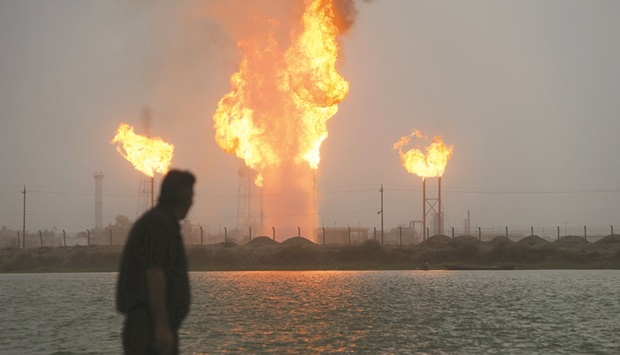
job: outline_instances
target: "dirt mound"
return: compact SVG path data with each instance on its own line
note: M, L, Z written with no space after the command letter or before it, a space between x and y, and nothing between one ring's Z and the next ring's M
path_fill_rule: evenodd
M536 235L530 235L519 240L517 243L529 246L534 248L543 247L550 244L550 242Z
M292 237L282 242L283 245L296 246L303 246L316 245L315 243L303 237Z
M560 239L553 242L554 245L591 245L591 243L587 241L584 237L576 236L565 236L560 238Z
M431 237L430 237L424 241L419 244L420 247L426 247L433 248L444 247L448 245L451 241L451 240L452 239L447 236L443 235L435 235Z
M260 236L255 238L254 238L246 244L253 247L267 246L270 246L280 244L267 236Z
M472 250L474 247L476 250L480 247L481 243L476 237L470 236L460 236L450 239L450 240L448 245L453 248L457 250Z
M565 236L555 241L552 244L554 248L575 252L589 252L593 251L594 247L593 247L592 243L588 242L584 237L576 236Z
M230 241L225 241L227 242L221 242L217 244L223 247L229 248L230 247L235 247L239 245L234 242Z
M472 236L462 235L463 236L458 236L453 238L451 241L453 243L472 243L476 244L480 243L480 240L476 237Z
M485 243L488 245L494 246L501 245L511 245L515 243L515 242L509 239L504 236L498 236L493 239Z
M600 239L593 244L605 245L606 244L620 244L620 235L616 234L612 234Z

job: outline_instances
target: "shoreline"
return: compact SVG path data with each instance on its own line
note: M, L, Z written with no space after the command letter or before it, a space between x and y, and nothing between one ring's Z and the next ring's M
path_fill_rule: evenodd
M497 238L488 242L481 242L472 237L454 237L434 236L419 244L406 246L390 245L383 246L373 240L351 245L317 245L306 239L298 237L279 243L265 237L259 237L241 246L231 242L206 245L187 245L186 249L190 271L286 271L315 270L412 270L421 269L424 262L428 262L430 270L445 270L444 264L457 264L465 266L500 266L513 265L515 270L578 269L620 269L620 235L611 235L598 242L590 243L578 237L567 237L556 242L548 242L537 236L527 237L517 242ZM90 245L86 246L29 248L25 250L13 248L0 249L0 273L106 272L117 272L123 246Z

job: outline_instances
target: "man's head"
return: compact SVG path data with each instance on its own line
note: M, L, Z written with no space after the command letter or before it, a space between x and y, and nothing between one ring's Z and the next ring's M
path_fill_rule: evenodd
M174 170L170 170L163 179L158 203L164 207L172 209L178 219L184 219L193 202L193 187L196 180L193 174L187 171Z

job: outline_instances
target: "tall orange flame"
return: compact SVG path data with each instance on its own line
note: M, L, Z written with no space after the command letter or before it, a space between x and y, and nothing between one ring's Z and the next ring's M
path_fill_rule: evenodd
M241 39L238 44L244 55L239 70L231 78L232 90L221 99L214 116L217 143L224 151L235 154L244 160L247 166L262 173L264 169L278 166L289 160L297 164L306 163L311 169L317 169L320 161L320 146L327 137L326 123L337 111L337 104L343 100L348 92L349 85L337 72L335 68L338 52L336 38L339 32L334 22L333 6L331 0L317 0L308 2L302 19L303 31L295 37L292 44L286 51L282 51L273 34L280 24L274 20L264 23L271 28L266 39L256 38Z
M408 136L401 137L393 146L393 150L398 150L403 165L408 172L413 173L422 178L441 177L445 171L447 163L452 156L454 147L445 145L440 136L435 136L431 144L425 147L426 155L421 150L413 148L404 153L402 149L407 144L412 136L426 140L429 138L416 129Z
M157 137L148 137L136 134L133 127L125 123L121 123L118 128L115 136L110 143L112 144L117 143L117 151L134 166L137 170L150 177L153 177L155 172L164 174L168 171L173 155L174 146Z
M215 141L227 153L235 154L244 161L246 165L258 172L255 183L269 191L300 190L295 195L305 194L314 198L314 171L319 167L321 143L328 137L326 122L337 113L339 103L345 99L350 85L335 71L338 52L337 38L340 33L335 23L334 5L331 0L306 0L300 31L294 31L289 34L290 45L286 49L276 38L281 25L278 20L255 18L259 29L237 43L243 56L238 71L231 76L231 91L222 98L214 115ZM317 211L313 201L307 201L301 209L303 214L315 215ZM295 208L299 201L292 203L280 203ZM291 180L309 180L306 184ZM282 212L271 211L272 217ZM270 211L266 211L268 219Z

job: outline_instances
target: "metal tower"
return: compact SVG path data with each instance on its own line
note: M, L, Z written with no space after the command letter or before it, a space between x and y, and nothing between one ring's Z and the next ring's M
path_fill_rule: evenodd
M154 177L150 177L145 175L141 175L139 183L138 192L138 200L136 214L136 218L146 211L154 206ZM142 112L142 119L143 123L144 133L146 137L150 137L151 125L151 119L152 111L149 107L145 107Z
M441 191L441 177L438 177L438 186L437 197L431 198L427 197L426 178L423 178L423 240L427 239L427 215L432 214L432 220L435 222L433 228L435 234L443 234L443 218L442 214Z
M102 229L102 181L104 176L102 172L94 172L93 176L95 180L95 229L98 231Z
M153 188L154 182L154 178L145 175L141 175L139 183L138 194L138 200L136 214L136 218L146 211L154 206L154 193Z
M255 171L254 171L244 166L238 169L239 181L238 195L237 218L237 230L243 230L249 228L257 228L261 226L262 218L262 196L261 192L254 182L257 175Z

